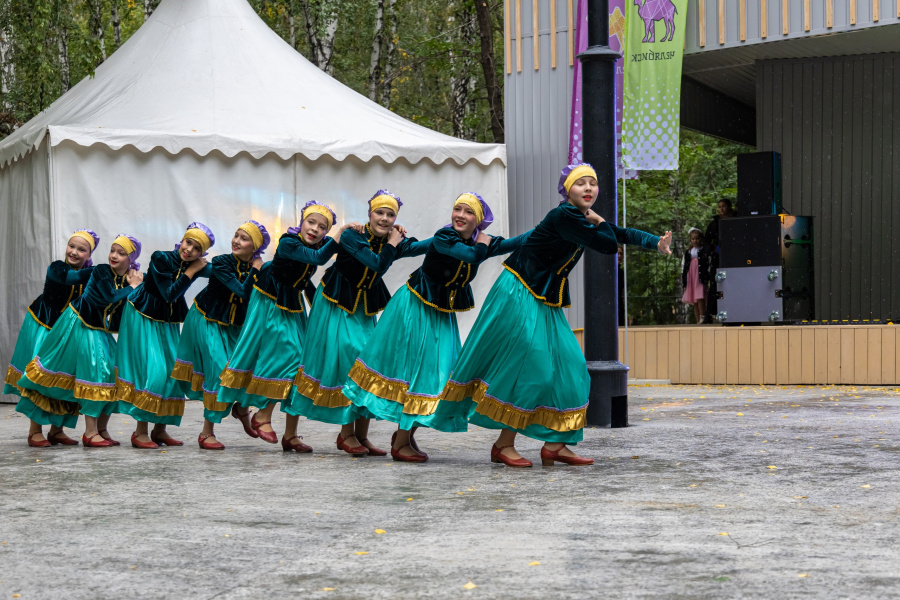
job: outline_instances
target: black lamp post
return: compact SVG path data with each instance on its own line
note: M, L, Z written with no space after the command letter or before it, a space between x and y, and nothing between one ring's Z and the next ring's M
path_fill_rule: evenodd
M585 324L584 331L585 356L591 381L587 422L591 425L627 427L627 367L618 361L617 260L616 255L603 255L588 249L585 254L584 269ZM588 49L577 57L582 61L583 158L596 169L599 188L593 210L610 223L617 223L617 194L615 128L615 67L620 55L609 48L609 15L608 0L588 0Z

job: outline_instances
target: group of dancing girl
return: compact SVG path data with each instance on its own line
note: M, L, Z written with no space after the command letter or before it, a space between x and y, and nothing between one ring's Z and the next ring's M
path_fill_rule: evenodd
M569 306L568 276L587 248L613 255L621 243L670 254L671 232L659 236L611 225L591 210L598 188L593 167L580 163L563 168L558 185L563 200L532 230L510 240L485 234L494 214L479 193L463 193L453 202L450 223L423 241L412 238L396 221L402 205L398 196L381 189L369 200L368 223L346 223L328 238L337 218L327 205L311 200L302 208L301 223L281 235L272 261L261 261L271 239L264 225L252 220L240 224L231 240L231 253L205 259L216 238L202 222L191 223L173 251L154 251L145 274L140 271L141 242L125 233L113 239L106 264L91 265L100 238L90 229L76 231L68 241L64 258L49 265L43 292L29 307L5 379L4 392L20 395L16 410L30 419L29 446L77 445L63 430L75 427L79 413L85 417L84 447L118 446L107 430L112 413L128 414L137 422L130 444L141 449L184 445L165 429L180 424L187 399L203 402L205 420L197 441L204 450L224 450L213 429L229 414L240 420L247 435L274 444L280 440L271 423L276 406L286 415L281 444L284 452L312 452L297 433L299 416L339 426L336 448L354 456L386 456L367 436L371 418L397 423L389 451L395 461L419 463L429 459L413 437L419 426L450 433L467 431L468 423L500 431L489 457L514 468L533 465L515 450L518 433L542 441L541 463L592 464L569 448L582 440L590 384L585 359L561 308ZM463 346L455 314L475 307L471 284L485 259L509 254ZM424 262L392 298L382 278L396 259L424 255ZM189 308L183 296L197 278L209 280ZM309 279L336 254L316 288Z

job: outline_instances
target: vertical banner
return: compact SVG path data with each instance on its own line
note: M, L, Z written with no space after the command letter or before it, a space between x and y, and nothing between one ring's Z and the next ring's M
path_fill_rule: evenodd
M568 162L572 164L582 162L582 138L581 134L582 122L582 73L580 61L576 59L574 64L573 85ZM624 64L620 60L616 66L615 82L616 88L616 134L617 156L617 178L637 178L637 171L625 170L622 164L622 148L621 144L623 101ZM609 0L609 44L611 49L621 53L624 42L625 24L625 10L626 0ZM575 55L579 54L587 49L587 0L578 0L575 21Z
M622 137L623 163L626 168L640 170L676 170L678 166L681 80L687 6L689 0L628 0L625 23L624 80L624 96Z

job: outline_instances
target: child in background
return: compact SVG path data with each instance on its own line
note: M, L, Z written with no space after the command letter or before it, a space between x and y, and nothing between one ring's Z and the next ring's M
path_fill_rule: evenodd
M708 251L703 245L703 236L700 230L692 227L689 231L690 247L684 254L683 261L682 282L684 289L682 302L693 305L696 322L700 324L706 323L706 291L709 280L709 268Z

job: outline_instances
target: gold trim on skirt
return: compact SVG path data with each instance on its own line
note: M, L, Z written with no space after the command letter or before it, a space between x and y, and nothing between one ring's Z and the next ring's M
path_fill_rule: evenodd
M218 401L218 393L211 393L204 390L203 393L203 404L205 409L210 411L221 412L228 411L231 407L231 403L223 403Z
M75 398L99 402L111 402L116 400L116 386L112 384L104 385L95 384L79 381L72 375L47 371L39 364L37 356L26 367L25 376L34 383L46 388L56 388L68 390L72 390Z
M446 385L441 399L447 401L461 401L470 396L477 406L476 412L513 429L522 430L531 425L539 425L555 431L565 432L583 429L586 424L586 406L566 411L561 411L548 407L540 406L531 411L513 406L488 395L489 384L479 380L474 380L464 384L449 381Z
M434 413L440 398L412 393L408 391L409 384L401 381L387 379L382 375L367 368L362 362L357 359L348 375L359 387L365 391L385 400L397 402L403 405L403 414L426 416Z
M235 389L243 389L247 387L253 375L252 371L245 372L237 371L227 367L227 364L220 376L220 386Z
M246 394L261 396L269 399L278 400L283 400L288 397L293 382L289 380L272 380L264 379L252 376L249 383L246 387Z
M121 379L116 376L116 398L137 408L160 417L169 416L183 416L185 401L184 399L164 399L145 391L139 391L135 389L134 385Z
M306 375L301 367L298 371L294 381L294 385L298 393L312 400L314 405L329 408L345 408L353 404L342 392L342 388L334 389L324 389L319 382Z
M172 378L180 381L191 382L191 391L203 391L203 385L205 378L203 374L194 372L192 363L182 362L176 362L171 374Z

